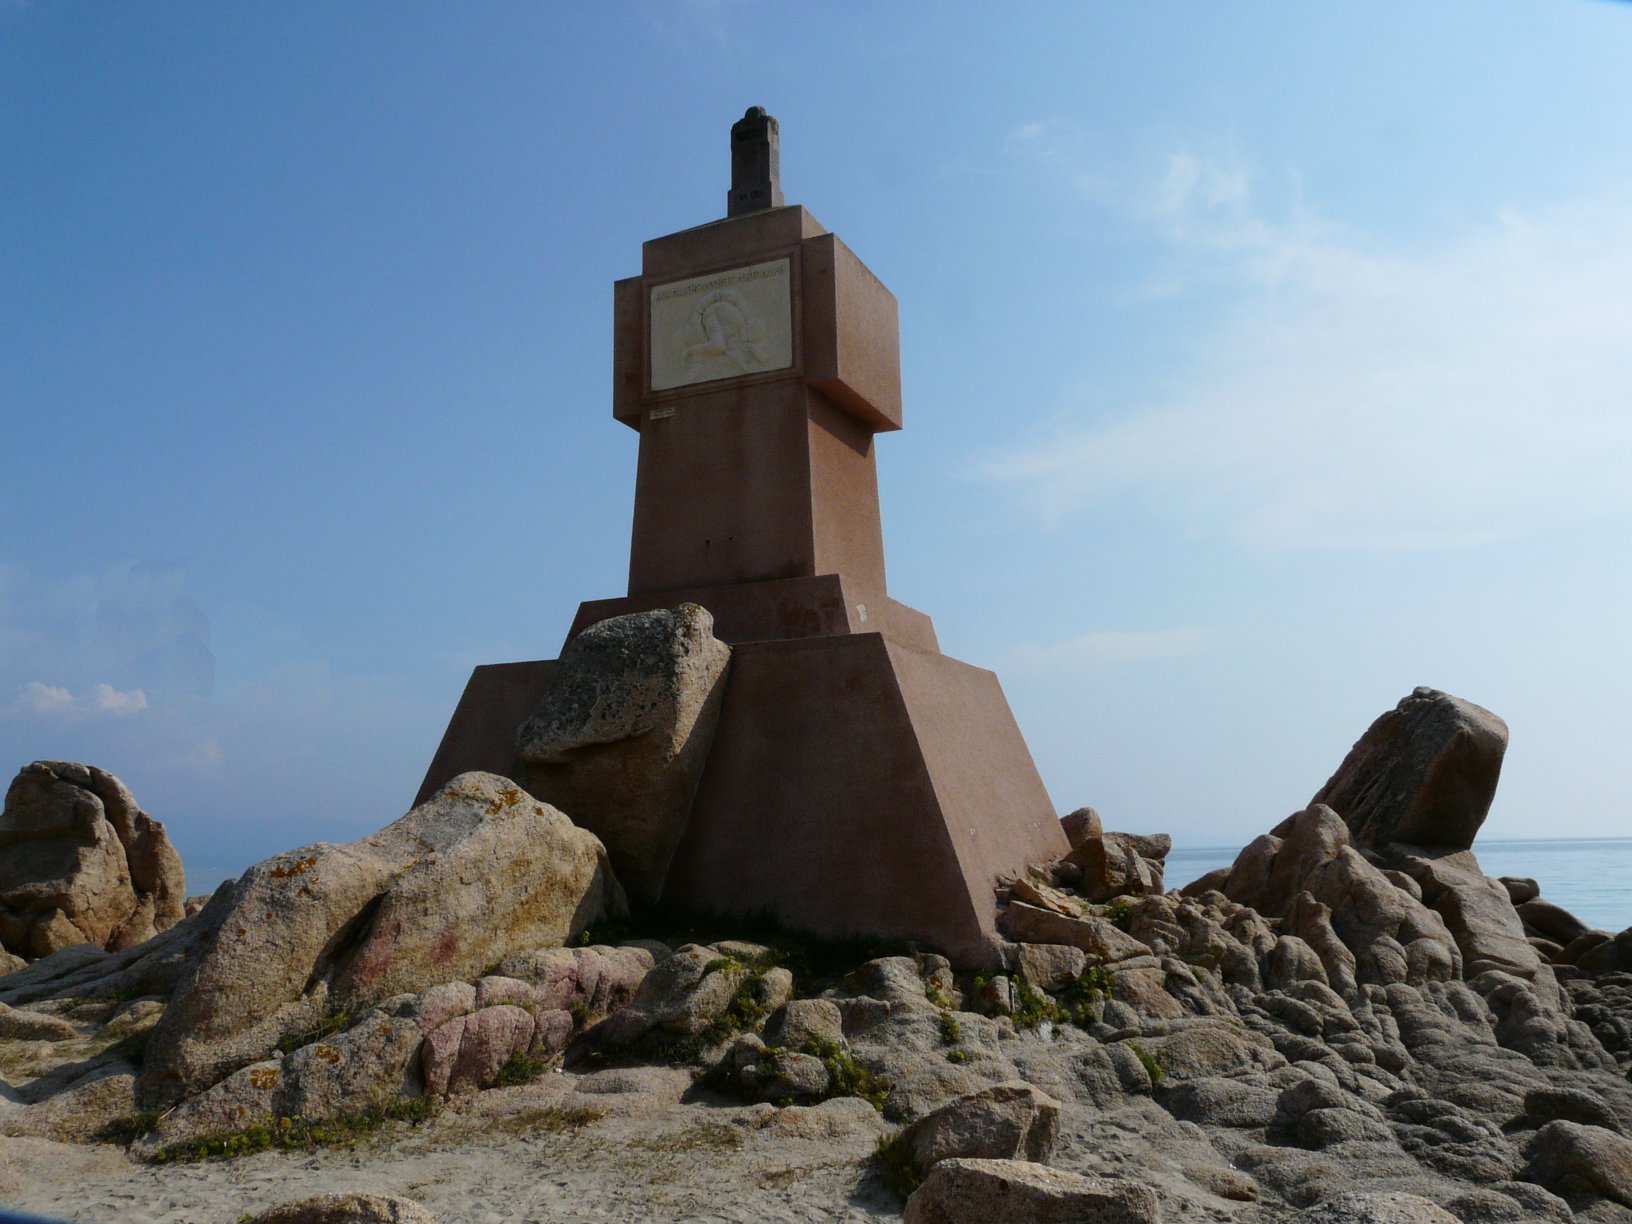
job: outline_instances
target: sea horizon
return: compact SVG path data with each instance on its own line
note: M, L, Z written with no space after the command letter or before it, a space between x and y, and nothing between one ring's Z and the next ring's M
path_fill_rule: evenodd
M1617 933L1632 924L1632 838L1523 838L1477 839L1472 849L1486 875L1535 878L1545 899L1571 912L1590 927ZM1183 886L1214 869L1232 863L1244 845L1193 846L1176 844L1167 858L1167 884L1170 889Z
M1618 933L1632 924L1632 837L1615 838L1507 838L1476 841L1473 850L1485 875L1534 878L1540 887L1542 897L1574 914L1590 927ZM1236 843L1189 845L1176 841L1167 858L1166 884L1169 889L1180 888L1216 868L1231 865L1250 837ZM218 864L207 864L188 872L189 895L209 894L222 883L237 878L249 865L233 870Z

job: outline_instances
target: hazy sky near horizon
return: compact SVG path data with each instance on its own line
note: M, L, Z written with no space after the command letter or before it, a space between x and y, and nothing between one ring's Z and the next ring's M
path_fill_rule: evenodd
M754 103L780 119L784 191L843 238L899 297L907 428L877 445L891 594L933 616L945 652L997 671L1059 810L1092 803L1115 829L1171 831L1181 845L1239 844L1304 804L1371 720L1422 683L1449 690L1502 714L1513 736L1486 838L1632 834L1632 805L1614 762L1632 739L1627 611L1632 599L1632 7L1594 2L798 5L785 3L112 5L0 0L0 772L45 756L104 765L170 828L199 888L283 848L370 833L406 810L473 664L554 656L579 602L624 591L637 436L610 418L611 283L639 270L640 242L723 214L730 124Z

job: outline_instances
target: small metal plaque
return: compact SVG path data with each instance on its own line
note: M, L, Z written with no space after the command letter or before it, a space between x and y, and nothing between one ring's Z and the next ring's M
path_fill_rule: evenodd
M675 408L671 405L665 405L652 409L648 414L648 420L653 421L665 419L675 416Z
M653 287L649 301L651 390L655 391L788 368L793 364L790 259L784 258Z

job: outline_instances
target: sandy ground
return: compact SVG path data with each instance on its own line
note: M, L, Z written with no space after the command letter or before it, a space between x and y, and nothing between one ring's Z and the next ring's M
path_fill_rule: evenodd
M884 1122L863 1101L841 1099L810 1108L679 1103L684 1080L655 1067L650 1074L588 1084L611 1091L578 1092L560 1076L525 1088L487 1092L456 1104L423 1126L394 1125L350 1148L294 1153L271 1152L194 1164L151 1166L134 1163L117 1147L65 1145L37 1139L0 1139L0 1202L12 1209L91 1224L229 1224L279 1202L320 1192L357 1190L408 1196L428 1207L443 1224L508 1224L525 1221L808 1221L898 1218L901 1205L866 1166Z

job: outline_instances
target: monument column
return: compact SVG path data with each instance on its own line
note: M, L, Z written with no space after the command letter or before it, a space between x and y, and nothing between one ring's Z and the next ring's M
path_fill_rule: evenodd
M782 204L777 122L756 106L731 129L732 180L725 218L644 243L640 274L615 283L613 416L640 434L627 595L582 603L567 639L610 617L695 602L711 612L715 635L733 647L719 718L675 855L661 884L661 904L679 911L764 915L829 936L871 935L919 941L969 964L998 964L994 878L1067 853L1065 837L994 674L941 655L929 618L889 598L886 586L873 439L902 425L896 300L858 258L801 206ZM514 735L552 683L553 660L477 668L423 784L421 799L464 769L484 769L525 780Z
M902 425L896 300L851 251L802 207L781 205L777 122L756 106L732 128L732 177L727 218L644 243L641 275L616 283L615 296L614 416L641 434L631 546L628 596L638 597L768 581L841 577L852 605L849 619L868 624L867 607L882 611L886 591L873 435ZM784 626L735 626L727 615L722 631L727 639L784 636ZM807 585L805 599L822 602L818 587ZM928 622L913 621L911 629L923 638Z

